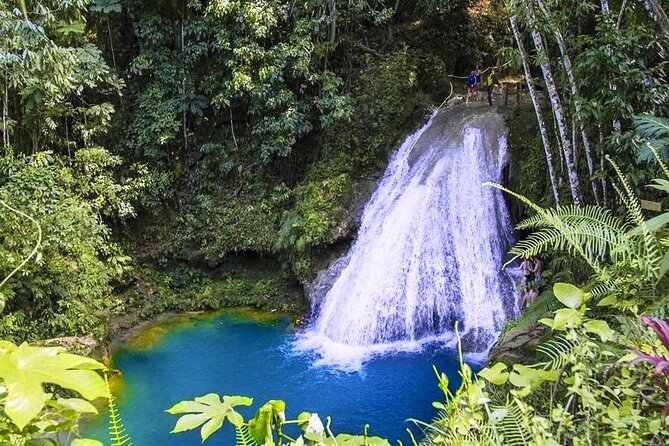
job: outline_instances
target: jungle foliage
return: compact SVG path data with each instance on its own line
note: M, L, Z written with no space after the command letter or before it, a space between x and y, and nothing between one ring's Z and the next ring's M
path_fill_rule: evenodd
M525 364L492 364L475 376L463 361L461 388L451 393L446 376L437 374L445 399L435 404L440 417L422 424L425 445L462 444L667 444L668 353L667 290L669 212L649 218L638 197L667 202L669 171L662 161L667 159L667 1L567 1L539 0L487 1L257 0L241 1L41 0L0 2L0 94L2 98L2 152L0 159L0 276L7 276L0 289L0 389L0 442L32 446L54 444L53 433L76 436L79 416L97 411L90 401L110 395L102 377L103 364L56 348L32 346L22 341L69 335L108 336L109 320L134 310L147 317L159 311L201 309L243 303L269 308L292 308L289 285L313 278L316 257L327 248L350 237L352 214L362 182L375 180L399 138L423 119L427 109L447 95L450 74L466 74L475 63L491 66L526 59L528 89L540 72L546 101L533 109L547 137L533 139L534 118L512 127L523 147L511 147L520 161L525 204L536 212L517 227L528 236L515 247L511 255L577 258L588 280L578 286L555 283L547 317L537 321L549 329L548 339L536 349L542 361ZM180 416L174 431L201 428L203 441L227 421L236 427L238 444L387 445L376 437L335 435L312 413L285 420L285 403L276 399L263 404L251 420L241 418L233 406L251 404L249 397L207 395L176 404L169 411ZM286 272L267 278L209 274L228 257L249 255L279 258ZM113 414L112 444L129 445L119 419ZM287 423L299 424L302 435L287 439L281 428ZM536 48L525 55L516 50L507 24L517 26L515 44ZM99 445L91 440L75 438L73 446ZM545 163L554 163L554 173L544 174Z
M502 23L499 5L470 8L470 2L385 2L316 0L235 2L186 0L151 2L128 0L0 1L0 90L2 98L2 200L39 221L45 234L38 256L8 282L2 301L8 307L0 322L0 334L14 341L87 334L103 340L109 333L108 321L125 312L153 313L149 308L192 308L196 304L186 297L182 306L167 292L156 302L141 279L184 262L215 268L232 255L270 256L283 262L294 282L311 280L317 267L314 258L331 245L352 236L351 208L365 198L358 184L371 182L402 135L424 119L426 110L448 90L447 73L496 51L492 34ZM35 235L26 219L2 210L2 272L11 270L29 250ZM272 307L298 308L280 291ZM448 45L426 44L435 31ZM213 289L226 289L226 283L213 279ZM208 308L221 300L212 298L198 306Z

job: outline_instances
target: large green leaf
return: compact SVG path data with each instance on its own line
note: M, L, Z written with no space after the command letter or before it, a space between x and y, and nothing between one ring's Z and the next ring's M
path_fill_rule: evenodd
M509 375L509 380L514 386L524 388L535 389L546 381L555 381L559 373L557 370L549 370L547 371L526 366L519 364L515 364L513 367L513 372Z
M574 309L579 308L582 304L584 300L583 296L583 292L577 287L571 284L563 283L556 283L553 288L553 292L557 299L567 307Z
M253 419L250 420L248 424L250 433L253 439L258 443L273 444L272 431L273 427L285 419L285 402L281 400L270 400L258 409Z
M570 308L566 308L555 311L555 315L551 326L553 330L562 330L568 327L572 327L578 325L582 320L582 313L577 310Z
M390 446L390 443L385 439L378 437L368 437L357 435L356 436L347 434L340 434L335 437L337 446Z
M200 433L203 442L213 433L218 430L226 419L232 424L240 427L243 423L243 418L239 413L234 410L234 406L249 406L253 403L251 398L240 396L224 396L222 402L218 394L210 393L201 397L197 397L193 400L181 401L165 411L171 414L185 414L178 419L171 433L176 433L194 429L202 425Z
M584 331L595 334L600 337L603 342L606 342L614 338L616 332L610 328L607 322L602 320L589 320L584 325Z
M72 441L71 446L104 446L104 444L98 440L85 438L79 438L81 439L76 439Z
M10 342L0 340L0 377L7 389L4 411L15 425L22 429L43 409L50 396L43 389L45 383L55 384L63 388L77 392L89 400L108 396L107 386L98 371L105 369L104 365L92 359L68 353L61 347L34 347L24 343L18 347Z
M42 438L35 438L28 440L25 444L25 446L57 446L57 444L54 440L50 439ZM74 443L72 444L76 446Z
M390 446L390 443L385 439L378 437L368 437L360 435L339 434L335 438L327 437L322 434L312 433L308 433L303 436L308 440L316 444L326 446Z
M506 383L509 376L509 372L507 372L507 365L503 363L499 362L493 366L484 368L477 373L477 376L482 378L488 381L493 384L498 385L502 385Z

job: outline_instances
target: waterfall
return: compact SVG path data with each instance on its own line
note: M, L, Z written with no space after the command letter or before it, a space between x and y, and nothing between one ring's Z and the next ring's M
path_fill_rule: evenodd
M320 357L318 363L356 369L369 357L382 352L416 350L427 343L438 342L453 343L454 327L457 320L464 349L475 352L486 352L505 321L516 311L514 278L501 268L510 245L512 229L504 199L499 191L481 185L487 181L500 182L507 157L506 128L501 114L485 107L456 105L436 114L420 129L406 139L392 158L382 180L364 210L358 237L346 256L335 262L317 278L313 323L296 339L297 350L315 351Z

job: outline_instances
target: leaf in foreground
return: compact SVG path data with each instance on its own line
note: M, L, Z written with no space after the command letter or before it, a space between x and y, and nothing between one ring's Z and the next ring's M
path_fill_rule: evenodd
M185 414L178 419L171 433L176 433L194 429L201 426L201 437L203 442L213 433L218 430L226 419L232 424L236 426L242 425L243 419L241 415L233 409L236 406L249 406L253 403L251 398L240 396L224 396L222 402L218 394L210 393L201 397L197 397L193 400L181 401L165 411L171 414Z
M24 343L19 346L7 341L0 341L0 378L7 390L4 412L18 428L22 429L40 413L51 396L44 391L44 384L49 383L77 392L87 400L93 400L100 397L107 397L108 393L105 383L98 371L105 369L104 365L92 359L68 353L61 347L34 347Z

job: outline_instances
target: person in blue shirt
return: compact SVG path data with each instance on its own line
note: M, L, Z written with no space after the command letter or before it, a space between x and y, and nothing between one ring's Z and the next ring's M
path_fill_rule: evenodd
M478 80L474 70L472 70L467 80L466 84L467 88L467 93L466 102L468 105L471 95L476 95L478 83Z

